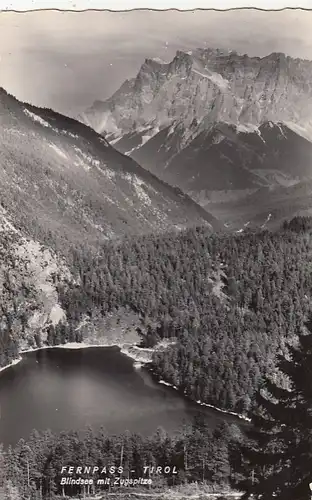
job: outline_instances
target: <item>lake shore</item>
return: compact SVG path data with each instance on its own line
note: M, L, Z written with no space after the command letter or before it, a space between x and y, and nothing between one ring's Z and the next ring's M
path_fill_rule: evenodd
M115 342L110 342L92 343L82 342L80 343L76 342L72 342L64 344L52 346L45 346L34 348L24 349L20 351L21 356L4 367L0 368L0 373L16 365L23 360L22 355L25 353L33 352L41 350L56 349L80 350L90 348L99 348L118 347L122 353L134 361L134 367L137 369L144 367L148 368L148 366L151 362L153 353L156 350L165 348L174 343L172 342L164 341L160 342L153 348L144 348L140 347L136 344L125 343L121 342ZM248 417L234 412L222 409L210 404L208 404L199 400L194 402L200 406L209 408L227 415L231 415L247 422L252 421ZM157 377L153 374L159 384L165 385L179 392L179 388ZM188 397L185 393L183 397Z
M222 409L210 404L205 403L200 400L196 400L195 403L203 407L207 407L223 413L225 414L234 416L243 420L247 422L251 422L251 419L243 415L227 410ZM160 384L165 385L179 391L178 387L175 386L167 382L160 379L158 382ZM185 395L184 393L184 397L187 397L186 393Z
M0 368L0 373L6 370L11 367L15 366L16 365L20 362L22 361L22 357L21 357L14 359L10 364L6 365L5 366Z
M118 347L122 353L136 362L137 367L142 366L151 362L153 353L156 348L142 348L137 345L126 342L112 341L108 341L106 342L95 343L81 342L82 343L74 342L69 342L69 343L51 346L45 346L22 349L18 358L14 359L11 363L0 368L0 373L16 365L23 360L22 356L23 354L42 350L55 349L72 349L72 350L92 348L101 348ZM165 343L160 343L160 347L164 347Z

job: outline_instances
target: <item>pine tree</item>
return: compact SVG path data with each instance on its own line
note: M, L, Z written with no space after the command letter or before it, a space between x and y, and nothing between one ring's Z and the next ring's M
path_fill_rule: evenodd
M4 486L6 477L6 469L5 465L6 461L5 458L5 454L2 443L0 443L0 488L2 488Z
M13 486L11 481L8 481L5 488L4 493L4 500L21 500L22 497L21 496L16 486Z
M279 500L310 500L311 496L309 485L312 481L312 336L311 322L308 326L309 334L298 334L299 341L297 347L288 345L288 356L279 356L277 365L282 375L287 377L289 387L283 388L268 377L256 396L257 407L252 414L252 425L246 432L246 440L231 452L232 474L234 470L233 486L245 492L242 499Z

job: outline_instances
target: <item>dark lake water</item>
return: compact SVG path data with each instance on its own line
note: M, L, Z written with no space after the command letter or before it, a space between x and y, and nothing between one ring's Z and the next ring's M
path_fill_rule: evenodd
M20 363L0 373L0 402L1 408L0 431L0 441L6 445L16 443L21 437L27 438L32 429L58 431L72 429L80 429L90 423L95 429L103 425L109 433L118 433L127 430L150 434L154 432L159 425L171 433L175 431L185 422L190 422L198 411L204 411L213 428L221 420L238 421L233 417L228 417L211 409L201 407L186 400L173 389L156 383L145 369L136 369L131 359L120 353L119 348L88 348L79 350L61 349L49 349L24 354Z

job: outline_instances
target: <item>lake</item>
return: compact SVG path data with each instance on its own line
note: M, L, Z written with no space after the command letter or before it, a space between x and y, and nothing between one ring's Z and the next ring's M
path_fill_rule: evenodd
M186 400L173 389L155 382L145 368L136 369L132 360L120 352L118 348L61 349L57 348L24 353L22 362L0 373L0 402L1 408L0 431L0 441L6 445L13 444L23 437L27 439L32 429L57 431L73 429L80 429L90 423L95 429L103 425L109 433L119 433L127 430L150 434L160 425L172 434L185 422L190 422L198 411L204 412L212 427L223 420L237 422L237 419L207 408L203 408Z

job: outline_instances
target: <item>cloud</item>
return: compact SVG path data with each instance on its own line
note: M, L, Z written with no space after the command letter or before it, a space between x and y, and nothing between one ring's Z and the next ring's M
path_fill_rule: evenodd
M104 99L110 96L126 78L133 77L146 57L158 57L171 60L177 49L189 49L206 46L235 49L239 52L262 56L274 51L285 52L291 56L312 59L312 12L289 10L281 12L262 12L255 10L239 10L226 12L205 11L183 12L170 11L166 12L139 11L129 12L93 12L77 13L48 11L24 13L0 12L0 85L23 100L50 107L62 112L74 115L91 104L96 99Z

